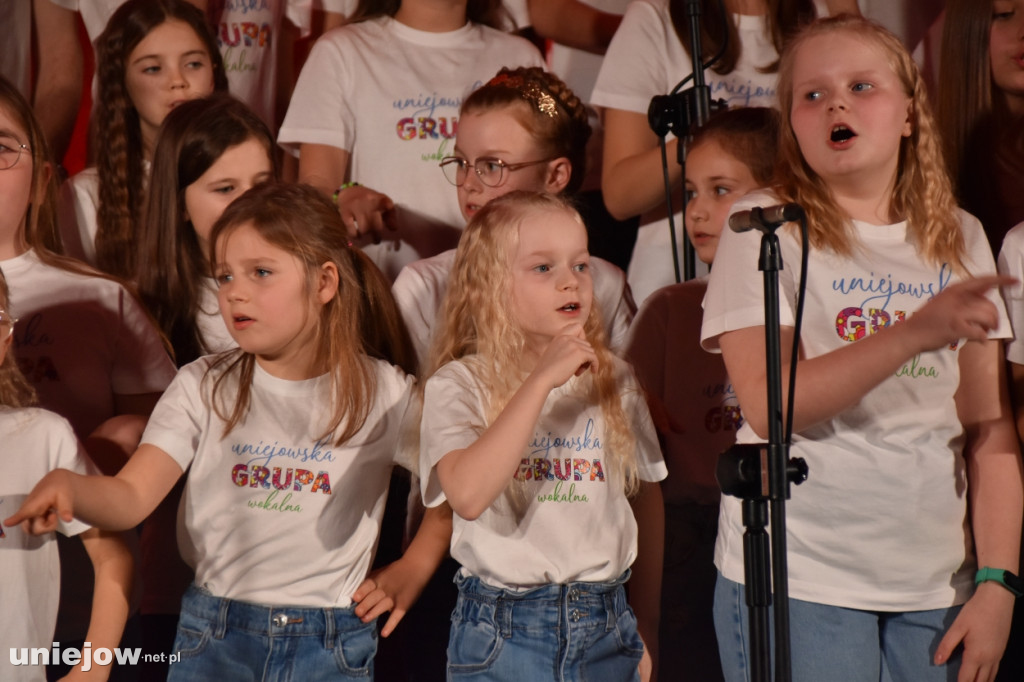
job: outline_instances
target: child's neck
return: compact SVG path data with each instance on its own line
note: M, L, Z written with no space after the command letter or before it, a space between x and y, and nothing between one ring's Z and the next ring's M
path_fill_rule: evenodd
M895 178L886 184L877 183L857 183L843 184L831 183L830 188L837 204L849 215L851 219L875 225L888 225L901 219L892 215L892 200L895 183Z
M7 230L0 228L0 261L12 259L25 253L29 248L25 240L25 231L27 216L23 216L19 225L14 229Z
M302 381L318 377L326 371L317 369L310 361L303 361L297 357L272 358L264 356L256 355L255 359L257 364L268 374L276 378L291 381Z
M394 16L397 21L411 28L427 32L443 33L457 30L466 24L466 0L403 0L399 9Z

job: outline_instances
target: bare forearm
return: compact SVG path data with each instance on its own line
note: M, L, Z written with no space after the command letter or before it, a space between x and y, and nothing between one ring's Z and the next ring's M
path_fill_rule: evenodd
M463 518L471 520L476 518L493 503L508 485L521 461L523 450L530 438L550 389L531 375L520 387L495 421L467 448L448 453L437 465L439 478L452 509Z
M604 161L602 175L602 190L606 206L613 216L621 220L646 212L664 203L665 199L662 157L657 138L648 126L646 116L637 113L610 109L605 111L606 131ZM666 155L670 186L675 187L680 184L682 177L682 167L676 162L678 140L672 140L667 143Z
M660 602L664 549L664 506L659 484L643 482L639 493L632 503L638 527L638 553L632 567L632 576L629 584L630 603L636 614L640 633L648 649L652 651L652 658L656 659L660 618Z
M452 527L452 509L446 502L436 507L427 508L417 531L405 552L403 556L423 570L428 579L433 573L447 554L451 543Z
M598 54L604 54L622 19L622 16L601 11L575 0L530 0L528 4L531 23L538 34L557 43Z
M94 575L93 605L86 640L91 643L94 649L105 648L112 650L119 644L129 612L129 607L133 578L133 562L129 550L118 534L94 530L85 533L83 539L85 548L93 563ZM94 679L107 679L111 666L98 666L93 664Z

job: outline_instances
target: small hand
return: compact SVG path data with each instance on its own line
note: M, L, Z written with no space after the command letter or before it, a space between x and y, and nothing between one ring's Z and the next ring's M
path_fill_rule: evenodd
M538 361L532 372L533 376L544 378L551 389L561 386L573 376L579 376L589 370L597 370L598 360L596 353L585 335L582 325L574 324L568 327L559 335L552 339Z
M364 622L370 622L388 611L392 612L381 631L381 636L388 637L419 596L430 576L416 569L412 562L399 559L368 576L351 597L356 606L355 613Z
M70 522L73 518L73 499L70 483L67 479L69 472L59 469L49 473L36 485L15 514L3 521L3 525L10 527L21 523L26 534L39 535L55 531L60 520Z
M947 663L955 649L962 644L963 650L958 682L990 682L994 679L1008 639L1014 601L1013 595L1000 585L993 583L982 583L976 590L974 595L967 601L939 644L934 657L936 665Z
M373 243L380 243L384 229L395 231L397 228L393 201L386 195L363 186L356 185L345 188L338 194L337 201L339 213L347 229L351 241L369 241Z
M904 323L907 329L914 332L919 352L938 349L962 339L981 341L987 339L988 332L999 325L998 308L985 296L991 289L1003 285L1012 284L1015 279L999 275L989 275L965 280L949 286L930 300Z

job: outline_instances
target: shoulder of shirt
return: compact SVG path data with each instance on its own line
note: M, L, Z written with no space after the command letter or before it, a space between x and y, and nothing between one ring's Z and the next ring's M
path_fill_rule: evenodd
M21 428L28 425L43 429L48 434L52 435L59 431L63 431L72 438L76 437L68 420L54 412L38 406L21 407L19 408L0 406L0 422L13 423L11 427L5 426L2 430L6 433L16 428Z

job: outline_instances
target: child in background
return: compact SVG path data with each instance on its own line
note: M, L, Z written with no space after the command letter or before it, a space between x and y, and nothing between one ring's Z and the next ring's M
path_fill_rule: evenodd
M168 112L182 102L227 89L227 82L217 45L206 24L203 12L184 0L130 0L117 9L96 44L98 84L96 108L93 115L95 168L87 169L69 180L62 198L61 230L68 254L93 264L103 271L129 280L135 273L135 233L142 216L148 174L159 128Z
M456 246L463 224L455 198L434 166L452 147L458 124L457 117L463 97L503 66L543 66L541 55L528 41L503 33L501 0L461 0L439 3L434 0L361 0L350 24L328 33L316 43L300 74L278 140L299 147L299 178L335 199L351 238L364 248L392 282L404 265Z
M10 516L20 505L33 484L48 472L61 467L85 474L96 472L67 421L51 412L33 407L37 401L34 390L18 370L11 348L15 324L5 278L0 273L0 439L0 517ZM52 534L35 538L18 526L0 527L0 599L6 615L0 627L0 640L11 653L0 658L0 676L7 682L39 682L46 679L44 665L29 665L29 648L52 649L58 608L59 563L56 543ZM131 555L117 534L102 532L79 521L71 521L57 528L64 535L80 534L95 571L91 617L86 639L94 649L117 647L128 613L132 574ZM107 680L112 666L93 663L90 671L83 672L85 665L74 666L67 679ZM8 148L0 146L0 163Z
M138 259L135 276L140 296L171 342L179 368L203 355L235 347L217 307L217 286L209 270L210 256L208 244L213 224L233 200L256 184L275 178L274 140L264 122L244 104L225 94L184 103L167 115L156 145L145 216L137 231Z
M1017 567L1023 503L1020 455L1006 388L1001 341L1009 332L1003 305L992 288L1009 280L995 276L992 256L979 223L956 207L920 74L904 46L890 32L866 20L839 17L814 23L788 44L779 68L782 173L777 193L754 194L736 204L733 211L797 201L807 213L811 249L794 409L792 456L805 458L811 475L787 504L793 681L848 680L991 680L1005 645L1014 595L994 580ZM760 234L724 231L708 286L701 340L707 350L720 349L744 416L737 442L762 443L768 431L762 274L757 270ZM743 583L741 500L723 495L716 554L715 622L726 680L743 680L750 667ZM778 231L785 269L780 272L782 376L787 376L793 339L794 301L800 266L800 232L791 224Z
M421 473L423 498L429 508L447 500L455 514L451 553L463 566L456 579L461 594L453 616L448 654L450 679L471 672L479 680L546 679L557 669L570 679L626 680L636 678L638 665L647 680L656 645L663 531L661 494L655 482L666 474L647 409L629 367L606 348L600 314L594 306L586 231L577 213L555 195L515 192L487 203L472 219L461 240L443 310L443 325L431 351L421 427ZM633 564L635 574L630 594L637 616L627 605L623 588Z
M659 675L666 680L696 679L708 682L723 679L711 614L716 574L713 561L720 495L715 473L718 456L732 444L741 421L739 407L720 356L709 355L700 348L701 305L708 285L706 277L659 289L647 299L632 323L626 353L644 390L661 442L669 474L661 485L665 506L665 559L662 585ZM705 126L695 131L688 153L685 184L689 199L686 210L686 231L701 261L711 266L732 204L748 192L771 185L777 148L778 113L771 108L746 107L713 114Z
M560 79L538 67L522 67L514 69L505 68L466 99L459 112L459 128L453 154L441 160L441 167L450 183L456 186L460 212L467 221L490 200L515 190L541 191L572 196L583 182L587 141L591 133L584 105ZM455 257L454 248L431 258L417 261L404 268L392 288L423 366ZM622 270L602 259L590 258L596 297L612 350L622 349L635 308Z
M200 359L182 369L152 415L141 445L116 478L84 477L60 470L42 480L12 522L30 518L34 529L48 530L57 518L47 510L57 506L60 518L76 515L101 527L130 528L148 515L187 468L183 514L187 537L196 562L196 579L183 600L175 650L182 658L169 669L171 681L238 676L238 671L307 680L372 676L376 637L374 618L390 608L392 613L381 633L388 636L446 551L451 520L429 513L404 557L368 578L390 472L398 457L402 421L411 399L411 378L376 356L379 339L370 339L368 314L401 325L381 274L361 266L362 255L349 248L335 207L310 187L261 184L233 203L216 223L210 238L211 265L219 283L220 310L240 349Z
M948 0L945 11L938 96L938 112L944 138L947 163L963 207L981 220L994 252L999 253L1005 232L1024 219L1024 35L1024 0Z

